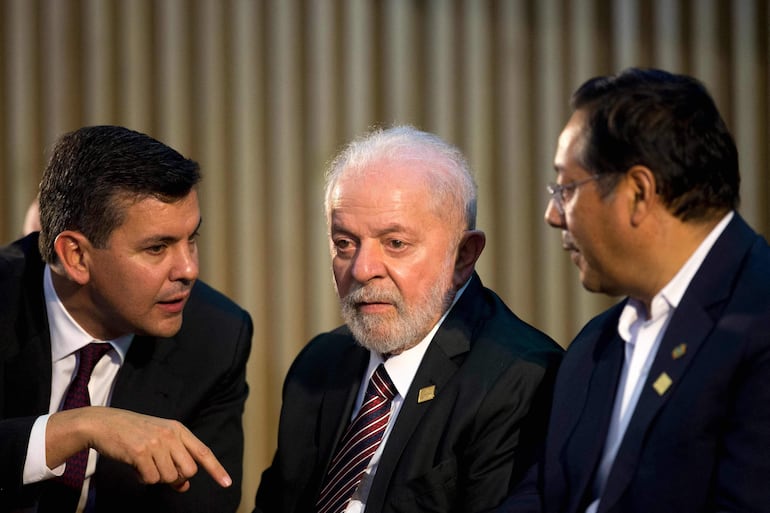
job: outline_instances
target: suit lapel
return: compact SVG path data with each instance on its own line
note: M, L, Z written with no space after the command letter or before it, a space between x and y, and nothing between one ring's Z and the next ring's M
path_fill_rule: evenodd
M624 359L624 341L616 334L617 315L610 315L605 323L598 342L595 347L592 357L594 364L585 366L586 372L583 377L570 385L575 392L574 403L583 405L566 429L569 434L563 450L559 457L563 461L574 463L570 465L562 464L566 471L567 485L571 491L569 495L571 502L566 511L575 511L585 506L582 502L591 486L595 470L601 457L608 430L619 378Z
M604 511L616 502L632 478L636 470L636 464L642 451L645 434L660 409L667 401L672 391L680 381L692 358L715 323L705 312L696 305L682 302L676 311L662 341L641 392L633 414L625 433L611 470L601 503L600 510ZM680 359L672 356L676 348L685 345L686 353ZM669 379L671 384L667 385Z
M168 355L177 348L178 343L177 339L160 339L144 336L136 336L117 375L111 399L111 406L166 418L175 409L172 403L181 394L185 384L182 378L168 367Z
M403 403L378 465L374 480L367 499L367 511L381 511L394 472L410 439L424 416L432 405L432 400L420 401L420 390L434 385L434 395L438 397L459 367L465 354L469 351L472 331L484 305L481 296L482 286L479 277L474 275L466 290L453 308L436 333L422 360Z
M712 333L727 304L740 263L756 236L736 213L734 218L716 242L691 282L674 314L662 340L647 377L610 473L600 507L600 512L610 509L622 495L635 473L645 437L659 411L675 391L700 348Z
M362 378L368 364L369 351L355 344L352 338L346 342L351 345L336 367L331 369L323 397L319 415L319 464L323 471L321 475L325 475L337 444L349 423L356 397L360 387Z
M390 481L390 477L406 445L422 418L431 406L431 401L419 401L419 391L425 387L435 386L434 395L440 395L444 387L457 370L458 366L444 353L438 345L433 344L428 349L406 396L391 433L387 441L386 449L383 453L377 470L376 479Z

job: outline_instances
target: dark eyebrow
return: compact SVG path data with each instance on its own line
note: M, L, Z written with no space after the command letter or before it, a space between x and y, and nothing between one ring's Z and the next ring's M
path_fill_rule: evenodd
M159 243L170 243L177 242L180 238L168 236L160 235L149 237L140 241L140 245L151 245ZM202 224L202 216L192 233L187 237L189 238L197 234Z

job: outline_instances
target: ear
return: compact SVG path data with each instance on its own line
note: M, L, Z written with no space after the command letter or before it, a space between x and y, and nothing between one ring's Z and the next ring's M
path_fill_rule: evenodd
M458 290L468 280L474 271L475 265L485 246L485 235L483 231L477 230L466 230L458 246L453 278L453 286Z
M655 177L652 171L646 166L637 165L632 167L627 171L626 176L627 182L630 188L630 192L633 196L630 211L631 220L632 226L639 226L641 223L650 212L657 199Z
M84 285L90 280L89 264L89 252L91 248L90 242L81 232L67 230L60 233L55 240L54 244L54 248L59 260L61 267L69 278L80 285Z

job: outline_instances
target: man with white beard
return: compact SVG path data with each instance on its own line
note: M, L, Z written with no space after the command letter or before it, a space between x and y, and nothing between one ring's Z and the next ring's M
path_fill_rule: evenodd
M495 293L485 288L473 268L485 245L485 234L475 227L476 189L469 167L460 151L434 135L406 126L374 131L346 146L328 169L325 200L333 273L345 325L311 340L292 365L285 380L277 450L272 465L264 472L257 495L255 513L481 512L498 505L538 456L549 409L553 377L563 352L555 342L515 316Z

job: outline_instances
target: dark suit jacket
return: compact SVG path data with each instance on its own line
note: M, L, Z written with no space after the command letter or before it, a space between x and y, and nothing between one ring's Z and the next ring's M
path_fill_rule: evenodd
M139 483L132 467L100 456L92 483L96 488L97 512L204 512L219 513L236 510L239 503L242 472L243 433L241 417L248 390L245 380L245 367L251 345L252 323L248 313L202 282L196 282L185 310L183 326L177 335L167 340L136 336L117 376L111 406L154 416L177 419L208 445L232 477L235 484L222 490L202 468L191 481L191 490L181 494L164 485L147 486ZM37 236L33 235L0 249L0 461L0 511L12 511L20 505L33 503L40 494L45 494L46 483L22 486L22 472L31 427L36 417L48 412L51 383L51 351L42 280L44 266L37 249Z
M770 510L770 247L736 214L708 255L686 291L664 335L611 470L598 511L602 513L637 513L766 512ZM624 343L617 333L617 323L625 301L589 322L569 348L557 378L548 436L542 486L546 513L581 513L591 501L592 480L601 457L623 359ZM652 386L664 372L672 383L660 393ZM500 511L521 511L512 507Z
M531 462L544 432L553 379L562 351L556 343L515 316L492 291L484 288L476 275L437 332L423 358L386 445L366 503L366 513L393 512L451 512L474 513L498 504ZM354 401L368 362L368 351L357 345L346 326L312 339L293 364L285 381L277 450L271 467L264 472L256 498L256 513L312 513L322 479L336 445L351 416ZM434 384L436 398L418 404L418 390Z

